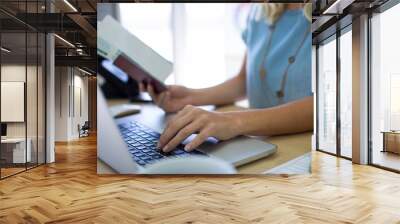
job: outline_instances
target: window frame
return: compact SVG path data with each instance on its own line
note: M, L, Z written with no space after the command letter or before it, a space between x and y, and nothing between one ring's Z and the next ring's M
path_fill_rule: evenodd
M342 155L341 150L341 124L340 111L341 113L340 107L341 99L340 95L341 73L341 67L340 60L341 62L340 49L340 45L341 39L340 41L341 36L348 32L352 32L352 23L350 23L345 25L345 26L341 28L337 27L337 31L324 39L320 40L316 43L316 86L316 124L316 151L322 152L331 155L348 160L352 161L352 158ZM319 99L320 76L319 71L319 48L322 43L326 44L332 41L336 41L336 62L335 60L336 66L336 97L335 95L336 101L336 153L329 152L325 150L320 148L319 139L319 124L320 120L319 115L320 110Z
M367 19L368 26L367 37L368 41L367 66L368 64L367 73L367 80L368 84L367 89L368 94L367 98L368 106L367 104L368 109L367 114L368 123L367 127L368 137L367 136L368 142L367 163L371 166L396 173L400 173L400 170L377 164L373 162L373 141L372 118L373 120L372 105L373 105L372 98L373 91L372 84L373 72L372 63L372 53L373 55L372 46L373 39L372 30L373 30L372 25L372 19L374 18L374 14L380 14L400 4L400 0L388 0L378 7L368 11L368 21Z

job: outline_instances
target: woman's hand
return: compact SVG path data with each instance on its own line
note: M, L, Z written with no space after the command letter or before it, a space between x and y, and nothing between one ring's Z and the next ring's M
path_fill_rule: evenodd
M162 151L167 152L174 150L179 144L192 134L197 133L199 134L189 143L185 147L185 151L191 151L197 147L209 137L214 137L220 140L226 140L239 135L239 124L240 120L233 113L211 112L189 105L188 105L175 116L167 125L159 140L158 146Z
M140 91L147 91L152 98L156 105L157 105L165 111L168 112L176 112L182 109L186 105L190 104L193 96L193 90L183 86L175 85L170 85L167 90L159 94L154 91L154 87L151 85L147 85L147 90L142 82L139 85Z

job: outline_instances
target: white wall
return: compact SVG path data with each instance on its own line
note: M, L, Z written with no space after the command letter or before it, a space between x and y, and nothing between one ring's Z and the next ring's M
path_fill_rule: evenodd
M78 124L83 125L88 119L88 78L81 72L75 68L69 67L56 67L56 76L55 107L55 118L56 122L55 138L56 141L68 141L79 138Z
M74 84L73 82L74 88L74 95L73 97L75 101L74 102L75 105L73 109L75 113L72 113L73 117L72 118L72 130L71 134L73 138L77 138L79 134L77 129L78 125L78 124L83 125L85 121L88 121L88 80L87 76L81 76L81 73L76 74L77 69L76 71L75 69L74 80Z
M55 141L68 141L69 137L68 132L69 134L69 127L68 120L70 115L69 114L69 88L70 78L69 69L66 67L56 67L55 70L55 128Z
M1 80L4 81L18 81L25 82L25 66L19 65L2 65L1 68ZM25 123L23 122L19 122L15 123L7 123L7 137L25 137ZM7 108L1 108L1 110L5 110Z
M44 149L45 141L44 136L45 132L44 127L45 123L44 108L44 88L43 90L44 82L44 75L41 67L32 66L28 65L27 67L23 64L3 64L1 67L1 82L24 82L26 85L26 108L24 105L21 112L27 115L26 120L22 122L7 122L7 138L25 138L26 135L29 140L32 153L33 162L36 162L36 158L39 158L38 162L43 163L44 161ZM1 110L11 110L11 108L2 107ZM1 97L7 97L6 95ZM37 153L40 155L37 157Z
M36 76L36 67L32 66L28 66L15 64L11 64L7 65L1 65L1 81L7 82L8 81L26 82L25 78L27 70L28 82L30 88L27 88L27 106L30 107L27 112L28 128L29 130L31 126L36 131L36 122L37 118L36 111L37 104L36 93L36 84L37 80L32 76ZM7 137L25 137L25 122L7 122ZM7 108L1 108L1 110L7 110ZM30 132L28 129L28 138Z

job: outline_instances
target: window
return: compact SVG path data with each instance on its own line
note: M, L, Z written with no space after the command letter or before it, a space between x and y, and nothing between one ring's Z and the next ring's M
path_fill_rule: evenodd
M318 65L318 81L317 85L318 91L317 105L318 120L317 124L318 130L317 149L326 152L350 159L352 156L352 69L352 27L350 25L339 31L340 35L334 35L323 41L319 44L317 61Z
M340 36L340 123L340 155L348 158L352 158L352 38L351 25L348 31Z
M186 4L182 3L166 4L119 4L121 22L125 27L166 58L174 62L174 73L166 82L179 84L194 88L199 88L212 86L220 83L238 72L245 52L245 46L241 39L239 25L238 12L243 12L245 8L242 4L222 4L224 3L200 4L194 3Z
M153 48L164 57L172 61L173 59L172 41L171 20L172 4L168 4L164 3L160 4L131 4L127 3L125 4L119 4L120 14L120 19L123 26L147 44Z
M336 153L336 105L336 41L333 37L331 40L324 43L319 46L318 51L318 94L319 92L318 101L318 149L324 151L331 153Z
M400 64L398 60L400 49L399 38L400 40L400 33L393 27L397 27L400 20L400 6L399 4L381 13L373 15L371 19L372 39L372 50L371 92L371 109L370 113L371 127L370 131L371 135L372 145L371 162L376 165L386 167L391 169L400 170L400 150L395 150L400 148L400 138L399 134L393 133L391 139L384 139L384 132L399 131L400 127ZM394 144L393 150L384 144Z
M399 98L400 94L400 73L396 74L391 74L390 79L391 77L390 84L390 118L389 116L390 122L390 130L400 130L400 102Z

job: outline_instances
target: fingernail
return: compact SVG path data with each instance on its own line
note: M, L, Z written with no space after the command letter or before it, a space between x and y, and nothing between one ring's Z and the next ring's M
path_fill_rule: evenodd
M168 146L165 146L162 150L163 152L167 152L168 148Z
M185 151L189 151L191 147L189 146L191 145L185 145L184 149Z

